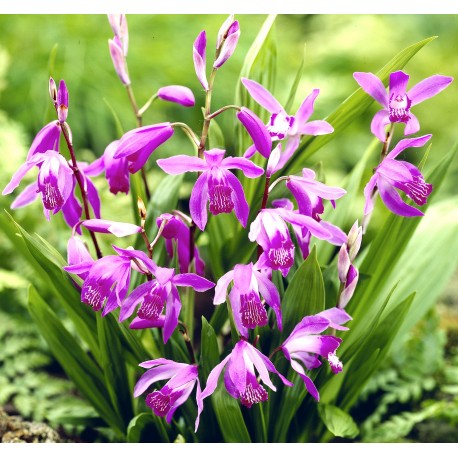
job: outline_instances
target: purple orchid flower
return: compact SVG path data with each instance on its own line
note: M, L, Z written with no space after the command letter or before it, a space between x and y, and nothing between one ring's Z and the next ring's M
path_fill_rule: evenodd
M156 278L141 285L132 291L122 305L119 320L123 321L132 315L137 305L141 302L141 305L137 312L138 317L144 320L157 320L166 305L166 310L164 326L164 343L166 343L177 326L179 314L181 310L181 300L176 286L191 287L196 291L203 292L215 287L214 283L193 273L177 274L176 276L174 269L159 267L151 260L145 256L142 259L146 267Z
M24 163L13 176L1 194L5 195L9 194L18 186L25 175L35 166L39 168L37 181L27 186L23 192L17 197L10 208L18 208L29 204L34 201L39 193L41 194L45 217L49 220L51 211L55 214L62 209L72 193L74 176L72 171L64 157L60 155L57 151L49 150L42 153L32 155L31 158Z
M158 228L166 221L165 225L162 232L162 236L165 240L165 245L168 255L172 258L174 254L173 242L175 242L177 247L178 261L180 273L185 273L189 272L190 262L190 242L191 232L189 226L179 217L168 213L164 213L158 217L156 221ZM194 252L193 257L195 261L195 268L198 275L203 276L205 271L205 264L201 257L197 246L194 243Z
M131 265L133 260L139 260L136 262L144 262L150 260L142 251L130 249L125 250L115 246L112 246L119 255L109 255L95 261L89 260L84 260L80 263L64 267L67 272L81 276L85 274L85 279L82 287L81 296L81 301L91 306L95 312L103 309L102 316L105 316L116 308L122 305L123 300L127 294L129 288Z
M407 162L394 160L401 152L410 147L421 147L431 138L431 134L420 137L404 139L398 142L391 152L386 156L375 170L374 174L364 189L365 201L365 205L364 214L366 215L372 212L374 204L373 199L375 187L379 190L381 199L388 209L394 213L406 217L423 216L422 212L416 208L405 203L396 190L397 189L402 191L418 205L422 206L427 203L427 198L432 191L432 185L425 182L423 176L417 167Z
M415 106L421 102L434 96L443 90L453 81L452 77L437 75L429 77L418 83L408 91L406 90L409 79L409 75L401 71L397 71L390 74L388 93L379 78L375 75L371 73L359 72L355 72L353 76L362 89L383 106L383 109L377 112L374 117L371 124L371 132L382 142L386 142L385 126L391 123L405 123L404 135L409 135L418 132L420 128L419 120L410 111L411 107Z
M264 299L266 304L272 307L276 315L278 328L282 331L282 318L280 305L280 296L275 286L265 273L259 270L256 264L251 263L247 265L237 264L234 269L221 277L218 281L215 290L214 305L220 304L226 301L227 290L231 281L233 281L233 286L229 295L231 306L233 311L234 321L239 332L243 337L248 338L248 329L253 329L257 326L264 326L268 323L268 319L265 307L261 301L261 294Z
M206 43L207 45L206 32L202 30L197 37L194 43L193 48L193 58L195 70L197 76L202 86L206 90L208 90L208 83L206 75Z
M277 374L285 385L292 386L293 384L280 374L269 359L253 346L244 340L240 340L235 346L231 353L221 361L218 365L213 368L208 377L206 387L197 399L198 403L198 420L203 407L203 400L214 392L217 387L219 377L225 366L227 365L225 372L224 379L225 386L229 394L236 399L240 399L242 404L250 409L253 404L268 400L268 394L264 387L258 382L255 370L256 369L262 382L275 392L276 388L271 381L269 376L269 372Z
M113 157L114 159L127 158L129 165L129 172L133 174L140 170L145 164L149 157L156 149L170 138L173 134L174 130L171 124L169 122L141 127L130 131L123 135L119 141L116 151Z
M271 93L260 84L253 80L242 78L242 83L246 88L253 99L269 112L271 115L267 128L273 141L287 139L284 150L277 167L279 171L286 163L299 146L300 140L302 135L322 135L332 133L334 130L332 126L325 121L308 121L313 112L315 100L319 94L319 89L314 89L310 95L304 100L294 116L288 115L283 107ZM245 153L245 157L249 157L255 153L256 149L252 148Z
M157 92L157 95L161 100L168 101L179 104L186 107L191 107L195 105L195 100L193 92L188 87L177 85L171 85L160 88Z
M52 121L43 127L36 135L28 152L27 159L25 160L29 161L35 153L44 153L49 150L55 151L59 151L59 144L61 129L58 121Z
M207 222L207 201L209 201L209 210L214 215L221 213L229 213L233 211L244 228L247 224L249 209L241 183L229 169L240 169L248 178L256 178L263 174L264 170L245 158L231 157L224 158L225 151L220 149L212 149L204 152L204 159L183 155L179 155L166 159L157 160L159 167L167 173L174 175L190 172L202 172L195 184L190 197L190 214L196 225L203 231Z
M114 156L118 148L119 140L115 140L107 146L102 156L89 165L85 171L87 176L95 176L105 171L105 176L108 182L110 192L116 195L119 191L128 194L130 188L129 171L129 164L126 156L115 160Z
M189 397L196 384L197 384L197 403L203 404L199 399L201 392L197 365L191 365L177 362L163 358L143 362L138 366L148 369L140 378L134 388L134 397L138 397L142 394L154 383L166 379L170 380L159 390L155 390L149 393L146 397L146 403L153 411L155 415L162 417L166 417L167 422L170 423L174 413ZM199 419L197 417L195 427L196 432L199 424Z
M214 68L218 68L222 66L231 56L234 52L236 48L240 35L240 29L238 21L233 21L233 15L231 15L223 24L220 29L218 34L217 43L217 50L219 50L218 56L213 65Z
M274 209L264 209L259 212L255 220L251 223L249 235L249 240L257 242L261 246L264 251L261 255L258 262L258 267L269 267L275 270L280 270L283 276L286 277L294 262L294 247L287 227L285 221L293 225L304 227L311 232L311 234L321 239L330 239L331 233L319 223L309 216L299 214L284 208L276 208Z
M308 370L312 370L318 367L322 364L318 357L319 356L327 359L333 372L337 373L342 371L342 364L336 355L336 351L342 340L334 336L326 335L318 335L330 327L336 327L352 318L342 310L334 308L317 315L304 317L280 347L286 357L290 362L293 369L297 372L304 382L307 389L314 398L319 402L319 394L317 389L312 380L305 373L304 367Z

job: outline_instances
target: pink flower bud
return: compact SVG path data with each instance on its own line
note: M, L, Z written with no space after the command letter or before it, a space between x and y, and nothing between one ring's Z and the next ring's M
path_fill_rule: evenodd
M222 66L227 60L232 55L236 48L240 34L240 29L238 21L234 21L229 28L227 32L227 38L224 40L220 50L220 53L217 59L214 63L213 67L218 68Z
M125 59L125 55L123 51L122 44L119 38L116 35L113 40L110 39L108 40L110 52L115 70L119 77L121 81L124 85L130 85L130 79L128 74L126 61Z
M158 90L157 95L160 99L172 102L177 103L186 107L194 106L195 102L194 96L191 90L185 86L175 85L171 85L169 86L163 87Z

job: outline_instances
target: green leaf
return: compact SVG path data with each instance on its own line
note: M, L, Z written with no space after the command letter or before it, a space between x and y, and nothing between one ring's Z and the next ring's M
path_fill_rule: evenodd
M46 285L50 288L54 295L59 299L59 303L66 312L74 324L76 331L81 338L86 342L97 361L99 361L99 352L95 316L92 310L85 305L81 304L80 295L70 280L69 275L61 267L68 264L65 261L55 248L39 236L33 237L24 229L7 213L7 214L18 230L28 252L33 260L32 265L39 276L44 280Z
M123 357L123 350L120 338L120 329L114 317L110 314L104 317L97 315L97 322L98 338L100 347L101 363L104 375L105 384L109 393L113 408L124 422L124 426L127 427L127 423L133 417L132 396L129 390L130 387L127 375L126 364Z
M294 102L298 87L300 83L305 62L306 50L306 46L304 43L304 48L302 58L297 71L295 78L291 87L290 93L286 103L284 106L286 113L289 113Z
M217 339L216 334L212 326L207 321L203 315L202 317L201 344L201 361L200 363L204 377L207 378L212 369L219 363L219 352Z
M79 344L64 327L60 320L38 293L32 284L29 289L29 297L28 306L31 317L35 322L40 333L46 340L51 351L66 373L84 397L88 400L103 419L120 435L124 435L124 425L112 408L109 402L109 395L104 385L104 378L102 372L95 362L83 351Z
M314 246L307 258L296 272L287 288L282 302L283 324L282 336L288 336L296 325L304 316L316 314L324 310L325 300L325 295L323 277L317 259L316 247ZM306 289L303 285L307 285Z
M308 137L304 140L283 171L283 175L288 175L300 170L302 164L318 150L341 133L352 121L362 115L370 106L375 100L360 88L351 95L331 114L324 119L334 127L334 133L322 136ZM426 45L436 38L435 36L423 40L406 48L393 57L385 66L376 73L385 86L387 85L390 73L401 69Z
M327 404L320 402L318 405L318 411L321 419L331 433L336 437L355 438L359 433L358 427L350 415L336 406Z
M164 420L151 413L144 412L131 419L127 429L127 443L153 442L170 442L170 440L164 425Z

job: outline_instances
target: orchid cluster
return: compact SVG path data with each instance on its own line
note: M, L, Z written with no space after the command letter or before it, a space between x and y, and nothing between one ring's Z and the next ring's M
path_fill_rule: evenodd
M453 78L438 75L428 78L407 91L408 75L400 70L390 74L388 93L383 83L372 73L353 73L358 85L384 107L374 117L370 130L382 143L381 159L365 189L364 228L355 222L348 234L325 218L325 206L333 207L347 194L344 189L319 182L314 169L303 167L300 174L281 175L282 170L299 149L303 137L333 134L334 128L326 120L311 120L320 89L313 89L293 115L260 83L246 77L241 78L242 87L259 107L258 114L244 106L228 105L212 112L211 99L216 75L236 51L240 33L239 23L231 15L221 26L216 41L215 57L207 74L207 37L205 31L200 32L193 45L193 61L197 78L205 92L202 133L198 135L187 124L169 121L143 126L143 115L157 99L192 108L196 102L190 88L178 85L162 86L140 109L136 103L127 66L128 29L125 15L109 15L109 21L115 37L109 40L109 49L115 70L126 89L138 126L108 144L102 156L90 164L78 162L72 144L72 135L67 121L69 96L64 80L57 87L51 77L49 88L58 119L46 125L35 137L26 160L2 192L10 194L31 169L38 168L38 177L13 202L12 209L30 204L40 193L46 218L61 211L72 232L68 245L66 272L75 275L75 283L81 292L81 301L103 317L115 312L119 322L128 321L132 333L151 328L161 333L164 345L183 337L190 361L175 361L160 355L139 365L147 371L137 381L133 394L136 398L147 392L146 405L170 423L175 412L196 391L197 416L195 426L197 432L205 400L216 391L223 371L226 392L247 408L269 401L269 392L278 390L270 376L275 374L286 388L301 382L316 401L321 397L313 378L325 360L333 374L344 370L338 354L342 339L335 333L349 330L343 325L353 319L345 309L354 294L359 278L357 259L363 234L378 193L389 210L401 216L411 217L423 215L420 210L405 202L397 192L402 191L419 206L424 205L433 189L415 165L396 159L407 148L424 146L432 135L403 138L388 152L395 124L405 123L404 135L415 134L421 126L410 110L415 105L445 89ZM131 174L141 173L146 195L150 197L146 166L155 163L167 175L190 174L194 182L189 201L189 211L171 208L157 217L151 229L146 223L150 211L139 197L139 224L102 219L100 199L91 177L104 173L111 194L131 192ZM281 285L287 285L297 267L310 255L313 237L334 245L339 288L335 306L311 315L295 317L295 324L285 334ZM231 266L223 275L215 279L198 242L212 219L223 213L235 215L241 227L246 229L251 248L249 259ZM207 294L197 296L199 301L207 301L209 315L228 303L227 324L233 330L220 339L226 343L231 333L232 347L225 347L221 360L204 379L196 353L193 332L184 318L194 315L194 292ZM246 130L253 144L234 156L219 148L207 148L210 124L214 118L233 109L240 127ZM191 141L190 151L154 161L153 153L172 138L179 127ZM125 249L113 244L113 254L102 255L97 239L102 233L119 237L135 236L139 242ZM264 182L260 208L250 208L243 185L249 179ZM263 353L260 335L275 334L279 344L269 356ZM92 255L81 237L83 228L88 231L94 244L96 258ZM68 161L58 148L62 134L71 157ZM159 266L156 255L162 242L166 262ZM284 182L283 197L271 199L273 189L280 190ZM74 194L78 187L82 202Z

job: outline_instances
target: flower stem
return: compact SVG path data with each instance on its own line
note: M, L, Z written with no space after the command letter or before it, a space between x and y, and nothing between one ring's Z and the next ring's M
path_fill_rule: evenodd
M179 326L179 330L183 337L190 357L191 363L194 364L196 363L194 352L187 327L182 321L178 321Z
M266 208L269 192L270 179L271 177L266 175L265 182L263 197L261 205L259 212L260 212ZM262 254L263 250L262 246L258 245L257 256L258 260Z
M184 131L195 147L199 147L200 143L199 139L192 129L186 124L181 122L173 122L175 123L171 123L172 127L176 126L181 128Z
M205 105L204 120L200 142L198 148L198 157L203 159L203 152L204 152L211 120L209 117L211 113L211 102L213 87L217 69L213 67L209 80L209 84L206 93Z
M224 112L230 109L234 109L238 111L242 110L241 109L241 107L236 105L227 105L210 114L207 116L206 117L207 120L210 120L214 118Z
M83 203L84 213L85 211L85 217L87 220L91 219L89 208L87 195L84 184L82 176L77 163L75 154L73 146L68 129L68 125L64 122L65 123L61 123L61 130L65 139L71 158L72 164L72 168L80 190ZM101 259L103 256L99 246L94 232L89 231L98 259Z
M137 127L142 127L143 123L143 115L146 110L149 106L145 108L148 103L140 110L139 109L131 85L125 85L130 103L131 103L132 108L137 121ZM147 197L148 201L151 199L151 195L147 181L146 173L143 167L141 169L141 174L144 185L146 197Z

